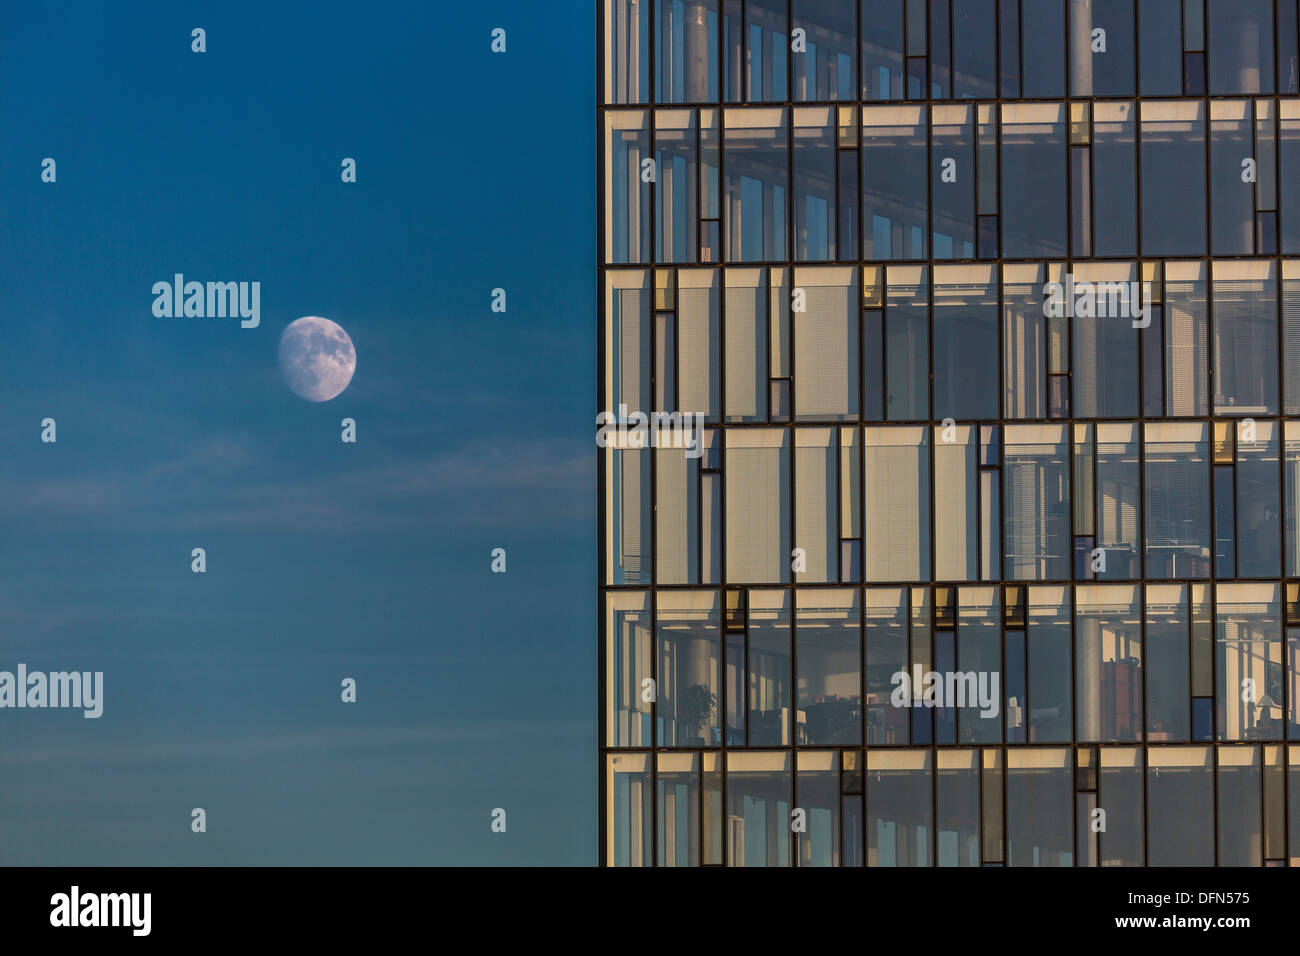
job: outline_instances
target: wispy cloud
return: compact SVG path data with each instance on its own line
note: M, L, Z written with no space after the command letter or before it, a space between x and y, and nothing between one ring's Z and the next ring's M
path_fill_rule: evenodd
M0 749L0 766L122 763L127 762L153 763L257 757L276 754L365 749L383 746L435 746L451 744L484 744L540 738L546 740L585 738L593 731L590 723L579 720L532 720L469 725L401 725L328 729L270 734L250 733L238 736L101 742L92 746L79 743L65 745L43 742L38 746Z
M418 457L365 462L333 474L308 473L296 464L277 465L274 480L268 472L266 456L258 456L245 440L221 437L186 447L180 454L91 477L0 481L0 520L10 524L37 511L47 516L128 521L134 531L152 528L251 528L306 532L352 530L380 531L436 525L443 528L500 527L548 528L590 519L594 489L594 459L589 446L576 439L532 438L477 438L446 451Z

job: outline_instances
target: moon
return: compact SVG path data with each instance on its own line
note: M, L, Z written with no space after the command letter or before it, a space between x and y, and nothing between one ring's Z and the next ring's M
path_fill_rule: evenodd
M334 399L347 388L355 372L356 355L352 340L341 326L325 317L305 316L290 323L281 334L278 349L278 361L286 383L295 394L306 400L319 403Z

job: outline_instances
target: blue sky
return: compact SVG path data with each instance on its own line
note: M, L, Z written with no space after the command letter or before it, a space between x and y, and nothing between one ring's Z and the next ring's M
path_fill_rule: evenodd
M596 850L595 484L590 425L594 386L593 5L581 3L389 4L198 4L6 5L0 12L0 320L0 669L104 671L104 713L0 710L0 864L593 864ZM279 332L301 315L326 315L347 329L358 354L354 381L336 400L312 405L288 391L275 364ZM237 319L154 318L152 284L179 272L196 281L261 281L261 326L244 330ZM492 548L507 548L507 574L489 573ZM208 833L190 833L191 808L207 810ZM191 548L207 549L207 574L190 572ZM339 701L342 678L358 680L357 704ZM42 418L57 420L57 445L40 443ZM357 420L357 444L339 441L341 418ZM507 53L490 53L490 30L507 29ZM342 158L357 159L357 183L340 182ZM191 28L207 30L207 53L191 53ZM57 160L57 183L40 182L41 159ZM507 833L489 831L494 807L507 809ZM507 289L507 313L489 310L495 287Z

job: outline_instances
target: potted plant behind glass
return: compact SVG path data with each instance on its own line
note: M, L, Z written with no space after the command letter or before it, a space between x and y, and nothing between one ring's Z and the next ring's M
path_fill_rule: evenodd
M682 695L677 708L678 718L686 730L686 740L682 742L689 746L707 746L703 734L704 728L710 725L716 706L716 697L705 683L690 686Z

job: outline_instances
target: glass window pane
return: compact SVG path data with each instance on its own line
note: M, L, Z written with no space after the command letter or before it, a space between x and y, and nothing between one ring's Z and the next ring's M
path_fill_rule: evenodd
M1211 554L1208 426L1203 423L1148 423L1145 428L1146 538L1146 573L1149 578L1209 577Z
M904 0L862 0L860 18L862 33L862 95L864 100L900 100L904 98Z
M792 27L805 30L806 51L792 53L793 99L802 101L855 100L857 78L855 56L857 45L856 7L851 3L826 4L817 0L792 0Z
M637 0L605 0L604 35L603 47L606 59L604 68L605 86L605 103L646 103L649 99L649 16L650 4Z
M1209 89L1210 94L1273 93L1273 27L1274 5L1272 0L1207 0Z
M970 426L953 426L949 436L949 429L939 425L935 429L935 478L934 487L936 576L941 581L978 581L979 530L978 525L977 430Z
M629 747L650 746L651 713L653 694L645 695L646 682L651 676L650 606L648 593L620 592L607 593L606 599L605 654L606 742L608 746Z
M1202 103L1187 101L1170 102L1146 101L1141 104L1142 248L1143 256L1204 254L1206 249L1205 205L1200 198L1206 195L1204 109Z
M933 343L934 413L936 418L973 419L992 419L998 416L997 388L997 288L994 265L970 265L966 266L937 266L934 271L933 308Z
M659 446L653 454L656 476L655 488L656 582L660 584L700 584L700 532L699 459L690 457L682 446L684 432L655 429Z
M795 259L801 261L822 261L836 259L836 180L837 132L835 110L830 107L799 107L794 110L793 148Z
M792 755L788 752L762 753L729 752L727 756L727 788L730 825L728 829L728 861L731 866L752 867L791 866Z
M745 7L746 14L748 65L748 99L752 102L783 100L787 95L787 52L790 47L788 32L786 0L746 0Z
M1255 185L1253 181L1243 182L1243 160L1253 157L1250 102L1244 100L1211 102L1210 121L1210 170L1212 238L1211 250L1215 255L1251 254L1254 250L1254 203Z
M1214 866L1214 783L1211 747L1151 747L1148 751L1147 800L1148 865L1153 867L1170 866Z
M1218 748L1217 794L1219 867L1261 866L1263 859L1260 749L1256 746Z
M605 221L606 239L605 260L611 263L629 263L648 262L650 258L651 184L643 174L651 159L651 149L648 111L610 111L605 114Z
M867 746L907 745L908 741L908 709L894 706L890 698L898 683L894 678L899 673L910 673L908 617L909 613L908 592L906 588L866 588L865 593L864 637L866 660L866 694L865 707Z
M719 591L659 591L656 600L658 699L656 707L657 742L659 746L720 746L722 738L719 707L721 660L721 620Z
M1285 426L1285 507L1286 563L1285 572L1288 577L1300 575L1300 422L1286 421Z
M1029 739L1030 743L1065 743L1071 741L1071 628L1072 614L1070 589L1063 587L1030 587L1028 596L1026 652L1027 656L1028 688L1027 694Z
M1190 741L1190 684L1188 596L1188 584L1166 585L1148 585L1146 589L1146 649L1148 664L1146 675L1147 739L1153 742Z
M1070 500L1068 470L1069 454L1064 427L1059 425L1007 425L1005 440L1004 485L1004 575L1009 580L1050 580L1068 578L1070 564Z
M837 447L834 441L834 430L827 428L798 428L795 434L795 548L804 551L804 570L795 570L799 582L825 583L838 577L836 565L839 534L836 524L837 487L836 478Z
M1244 422L1232 424L1237 431L1236 502L1237 576L1244 578L1277 577L1280 568L1278 531L1280 508L1278 481L1278 427L1276 422Z
M932 798L930 751L867 751L867 810L868 867L922 867L931 865L932 847L931 818Z
M1216 720L1219 740L1277 740L1282 738L1282 651L1280 585L1273 583L1220 582L1216 586Z
M941 105L932 108L931 151L931 196L934 237L933 242L933 257L937 259L961 258L966 259L975 257L975 217L973 179L975 174L974 153L974 107L970 105Z
M1177 96L1182 94L1182 0L1142 0L1138 3L1140 48L1139 63L1141 96Z
M1134 95L1134 23L1133 0L1073 0L1069 4L1070 34L1071 96L1113 96Z
M1007 749L1006 810L1008 865L1030 867L1073 866L1073 835L1067 822L1071 819L1074 795L1071 751L1066 748Z
M1134 325L1138 312L1145 307L1136 263L1076 263L1072 275L1076 285L1073 321L1073 399L1075 416L1087 418L1136 418L1140 403L1138 367L1139 355L1138 329Z
M861 604L858 590L818 590L797 591L796 647L798 702L796 721L796 744L814 746L861 745Z
M1045 280L1045 268L1037 264L1004 264L1002 270L1003 346L1004 350L1003 377L1004 386L1003 415L1009 418L1045 418L1047 414L1046 399L1046 371L1047 323L1043 308L1043 287Z
M840 828L841 786L838 752L806 752L797 753L797 781L798 809L805 811L804 832L795 834L798 848L798 865L802 867L820 866L825 867L840 866Z
M657 180L655 203L656 262L693 262L697 257L698 244L697 227L699 218L698 199L699 174L696 152L697 131L694 113L690 111L660 110L655 113L655 165Z
M930 315L928 269L924 266L892 266L887 269L887 295L885 315L886 359L886 418L894 422L929 418L930 399L929 390L930 361L929 344Z
M1066 206L1068 195L1066 171L1065 105L1057 103L1009 103L1002 106L1001 139L1002 239L1004 256L1012 258L1065 255L1068 218Z
M1144 865L1144 821L1143 817L1144 791L1142 750L1135 748L1108 748L1099 749L1100 762L1098 788L1098 804L1106 813L1106 827L1099 835L1101 866L1122 866L1139 867Z
M1277 411L1277 299L1276 263L1269 261L1216 261L1213 265L1213 285L1215 414L1241 415L1272 414Z
M1137 424L1099 423L1097 427L1096 482L1096 547L1103 549L1104 564L1095 572L1099 579L1134 579L1140 577L1141 480L1140 455Z
M606 831L607 865L620 867L652 865L653 829L653 785L649 753L629 753L606 756Z
M1076 589L1075 644L1076 716L1076 738L1082 742L1133 742L1142 740L1143 716L1141 607L1137 585L1079 585Z
M768 418L769 345L769 296L765 269L732 269L725 270L726 402L726 421L763 422Z
M658 854L657 859L658 865L676 867L700 865L700 755L687 753L657 753L656 760Z
M777 108L747 109L725 109L724 148L725 190L727 206L725 256L728 261L774 261L786 258L786 210L789 169L787 150L787 119L785 110Z
M996 98L996 0L953 0L953 21L952 36L954 52L953 98Z
M1166 264L1165 289L1164 335L1166 359L1166 414L1172 416L1204 416L1209 414L1208 383L1208 289L1205 263L1196 262L1171 262Z
M1000 589L995 587L964 587L959 589L956 674L943 674L946 698L950 688L956 692L956 699L965 703L958 708L958 743L996 743L1002 740L1001 687L1002 624Z
M795 270L795 287L803 291L803 311L793 311L795 342L795 412L797 421L856 421L859 417L859 304L858 269L852 266L814 268L802 267Z
M922 581L928 579L930 571L930 544L928 491L930 484L930 451L926 427L895 426L865 428L864 471L866 552L865 569L867 581Z
M750 591L749 596L748 623L748 667L749 735L748 746L790 746L791 664L790 660L792 611L790 593L786 591Z
M656 103L688 103L709 102L718 100L717 25L717 0L657 0L655 29L656 69Z
M1098 214L1093 219L1095 255L1100 256L1131 256L1137 252L1136 117L1133 103L1097 102L1093 108L1093 142L1092 149L1093 205Z
M1064 0L1034 0L1021 3L1021 58L1023 73L1022 95L1026 98L1061 97L1065 95L1065 23Z
M790 571L790 434L785 429L731 429L726 431L726 466L724 470L726 507L727 559L728 581L734 583L772 583L789 581Z
M941 750L937 752L936 805L936 846L938 866L978 867L980 863L980 788L979 751L971 749L957 750Z
M891 106L887 107L862 107L862 173L864 258L868 260L912 259L926 258L928 249L927 147L926 110L925 106Z

